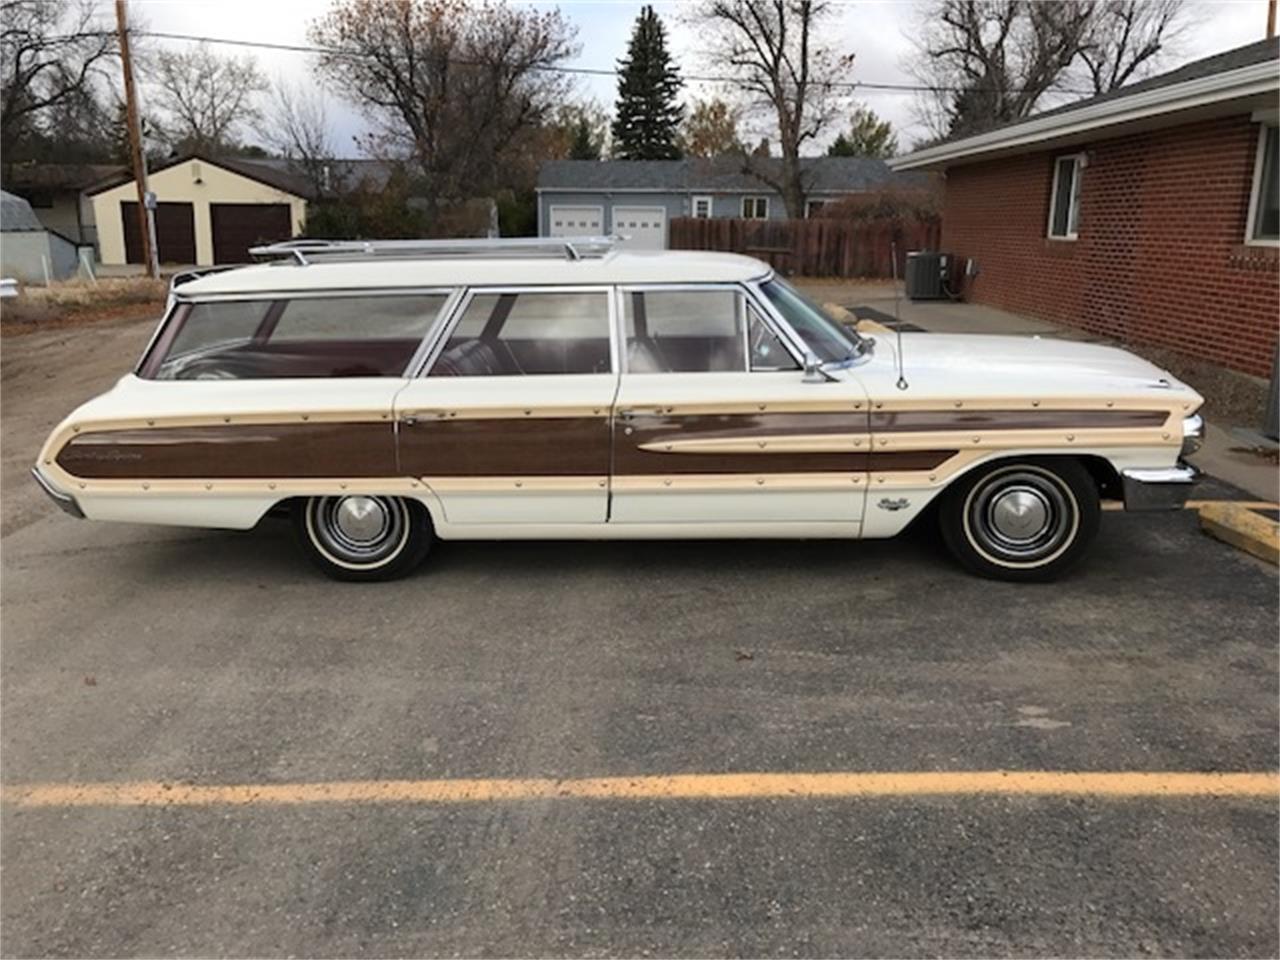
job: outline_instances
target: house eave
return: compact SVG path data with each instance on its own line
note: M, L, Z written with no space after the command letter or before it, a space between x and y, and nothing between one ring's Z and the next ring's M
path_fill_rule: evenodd
M1238 100L1242 114L1252 112L1256 98L1275 97L1280 88L1276 61L1270 60L1207 77L1203 77L1106 101L1090 106L1034 118L1011 126L929 148L886 161L893 171L937 170L998 155L1026 152L1098 138L1098 134L1118 135L1127 127L1151 128L1183 122L1197 114L1225 113Z

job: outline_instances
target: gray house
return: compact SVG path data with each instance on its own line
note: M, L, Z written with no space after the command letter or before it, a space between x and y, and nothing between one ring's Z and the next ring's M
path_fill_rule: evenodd
M550 161L542 165L537 186L539 235L546 236L617 234L628 236L630 246L659 249L667 247L669 219L680 217L767 219L785 219L786 211L781 196L756 177L744 171L741 157L726 156L717 158L664 161ZM806 217L825 204L859 193L875 192L891 185L920 185L927 178L910 174L895 174L884 161L869 158L821 157L802 160L809 186ZM762 162L777 166L780 161L767 159Z

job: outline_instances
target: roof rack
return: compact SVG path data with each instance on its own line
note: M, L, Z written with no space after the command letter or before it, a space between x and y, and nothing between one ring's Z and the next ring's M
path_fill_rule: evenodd
M547 238L488 238L472 239L348 241L342 240L294 240L250 248L249 253L255 259L290 258L295 264L304 266L319 260L423 259L480 256L493 256L518 258L556 257L572 260L602 257L613 249L620 238L612 236L582 236Z

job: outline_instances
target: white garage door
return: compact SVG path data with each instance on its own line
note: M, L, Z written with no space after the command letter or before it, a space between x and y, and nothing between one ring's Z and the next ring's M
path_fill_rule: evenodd
M603 232L603 208L598 206L561 206L551 205L548 212L549 226L548 235L553 237L562 236L600 236Z
M621 246L643 249L666 249L666 212L664 207L614 206L612 213L612 233L625 238Z

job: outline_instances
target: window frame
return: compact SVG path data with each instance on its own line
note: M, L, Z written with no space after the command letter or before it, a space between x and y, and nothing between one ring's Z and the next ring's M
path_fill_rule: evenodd
M824 198L806 198L805 205L805 219L814 219L814 212L819 212L827 206L835 201Z
M700 376L714 373L718 375L734 373L759 374L781 372L792 373L803 370L803 351L797 349L795 332L779 320L762 296L749 284L730 282L692 282L670 283L653 282L637 284L619 284L614 287L614 311L616 320L615 339L620 353L616 358L620 363L617 369L624 376L632 374L626 364L625 333L623 326L625 319L625 298L634 293L659 292L691 292L725 290L741 294L746 314L743 325L744 353L744 369L739 371L669 371L658 374L644 373L635 376L651 377L656 375L673 376ZM753 371L750 366L750 314L753 309L774 334L797 365L794 371Z
M1074 241L1078 239L1081 173L1085 168L1086 153L1082 152L1056 155L1053 160L1053 171L1046 237L1051 240L1064 241ZM1070 159L1073 163L1073 173L1071 191L1067 200L1068 206L1066 226L1068 231L1064 234L1055 234L1053 230L1057 212L1058 190L1062 163Z
M478 285L461 288L451 310L441 312L445 321L429 346L425 344L420 361L405 374L407 379L415 380L430 377L430 372L474 298L481 295L586 293L601 295L606 300L610 370L593 373L542 374L516 375L541 377L554 376L617 376L621 370L617 329L617 307L613 284L596 284L516 285ZM496 376L483 379L501 379Z
M714 219L714 206L713 197L709 195L695 195L691 197L691 206L690 210L691 218L696 219ZM700 216L697 211L699 202L706 202L707 211L705 216Z
M148 341L133 371L135 376L157 382L183 383L188 381L155 381L155 373L159 365L159 357L173 344L195 305L218 302L262 302L267 305L257 335L273 317L277 318L289 300L368 298L388 296L443 296L445 300L433 322L429 324L399 379L409 379L440 326L451 317L462 290L456 287L398 287L394 288L361 288L317 289L290 291L232 292L195 297L178 295Z
M1244 243L1249 246L1272 247L1280 247L1280 237L1256 237L1255 232L1261 190L1263 181L1267 139L1269 131L1280 125L1276 120L1263 120L1258 123L1258 133L1255 151L1253 175L1246 221ZM1277 150L1277 163L1280 167L1280 146Z
M751 220L768 220L770 216L770 197L766 195L750 194L741 196L740 208L741 218ZM749 200L755 203L763 201L764 207L763 215L759 216L747 216L745 212L745 207Z

